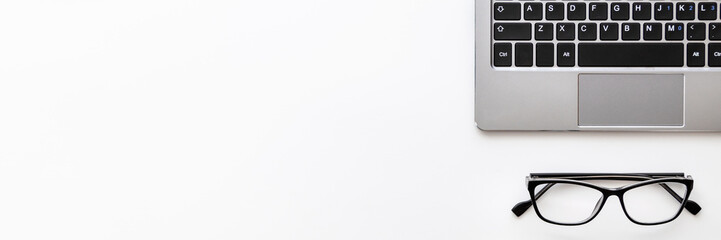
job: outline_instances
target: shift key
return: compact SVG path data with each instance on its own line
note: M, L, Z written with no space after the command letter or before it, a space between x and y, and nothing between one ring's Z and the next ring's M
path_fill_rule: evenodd
M532 27L531 23L494 23L494 40L531 40L531 35Z

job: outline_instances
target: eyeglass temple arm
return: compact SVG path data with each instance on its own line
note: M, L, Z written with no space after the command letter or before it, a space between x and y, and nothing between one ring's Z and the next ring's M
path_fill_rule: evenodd
M529 200L517 203L512 209L512 212L518 217L525 213L532 205L532 200ZM696 215L702 210L701 206L694 201L688 200L684 208L690 212L691 214ZM683 202L683 198L682 198L672 189L666 184L662 183L661 186L678 201L681 203ZM556 183L550 183L540 190L534 197L537 200Z
M687 200L686 205L683 207L687 210L693 215L697 215L702 209L700 205L694 201L690 200ZM683 203L684 199L680 196L671 188L666 184L664 183L659 184L670 194L671 194L673 198L677 200L679 203Z
M512 212L518 217L519 217L529 209L532 205L532 201L530 198L529 200L517 203L512 209ZM537 200L554 185L556 184L554 183L550 183L545 186L537 193L536 193L534 197Z
M531 177L550 178L567 178L571 177L576 178L589 177L593 177L616 178L624 177L637 178L651 179L655 177L682 177L686 176L685 173L680 172L678 173L531 173L530 175Z

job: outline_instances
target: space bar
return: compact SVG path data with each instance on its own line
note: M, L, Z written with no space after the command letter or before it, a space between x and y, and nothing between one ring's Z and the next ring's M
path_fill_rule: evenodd
M680 67L684 66L684 45L681 43L580 43L578 50L578 58L579 66L584 67Z

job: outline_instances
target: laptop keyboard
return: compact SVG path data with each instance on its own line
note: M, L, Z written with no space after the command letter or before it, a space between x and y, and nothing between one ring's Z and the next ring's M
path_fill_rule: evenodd
M563 1L531 0L529 1L492 1L493 21L493 66L498 67L675 67L706 68L721 67L721 21L718 1Z

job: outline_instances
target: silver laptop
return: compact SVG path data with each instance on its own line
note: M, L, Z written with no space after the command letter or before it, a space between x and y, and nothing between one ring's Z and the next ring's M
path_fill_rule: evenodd
M626 1L476 0L476 88L475 117L478 128L486 130L625 131L721 131L721 34L720 1L672 1L648 0Z

